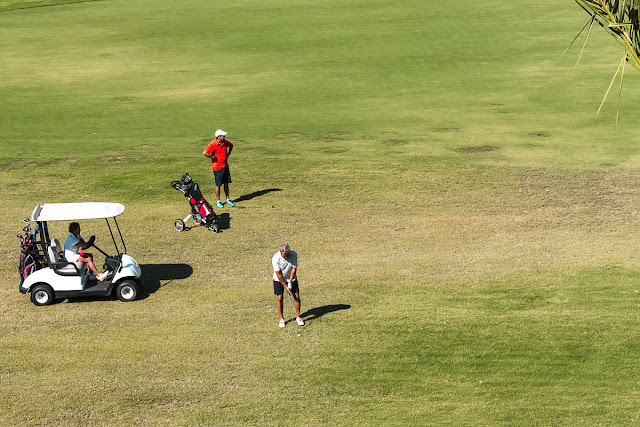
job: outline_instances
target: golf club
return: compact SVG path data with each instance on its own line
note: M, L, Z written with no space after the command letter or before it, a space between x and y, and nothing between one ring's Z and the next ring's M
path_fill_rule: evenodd
M293 312L292 305L291 292L289 292L290 308L291 318L292 330L294 330L294 325Z

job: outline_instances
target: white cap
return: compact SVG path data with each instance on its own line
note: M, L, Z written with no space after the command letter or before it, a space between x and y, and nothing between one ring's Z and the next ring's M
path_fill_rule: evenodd
M224 136L228 133L226 132L221 129L217 129L219 130L216 130L215 135L216 138L220 136Z

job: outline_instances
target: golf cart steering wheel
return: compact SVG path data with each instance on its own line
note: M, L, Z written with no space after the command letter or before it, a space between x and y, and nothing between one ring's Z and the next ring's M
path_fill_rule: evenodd
M87 242L87 249L93 246L95 241L95 236L91 236Z

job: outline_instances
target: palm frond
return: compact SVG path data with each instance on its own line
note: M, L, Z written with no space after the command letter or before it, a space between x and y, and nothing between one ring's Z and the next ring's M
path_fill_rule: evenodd
M623 58L620 62L612 80L608 88L604 98L596 114L597 115L598 115L614 83L617 76L622 68L622 72L620 84L620 90L621 92L622 84L622 80L624 72L624 64L625 58ZM617 113L616 117L616 121L617 121L618 115Z
M624 75L624 65L625 61L640 71L640 0L575 0L585 11L591 15L591 25L595 21L603 28L619 43L625 48L625 54L620 62L596 115L598 115L606 99L617 76L622 69L618 98L618 105L616 117L616 122L618 121L619 111L619 105L622 87L622 82ZM586 26L581 30L581 33Z
M640 0L575 0L584 10L591 14L593 19L620 43L628 52L627 58L628 62L640 71Z

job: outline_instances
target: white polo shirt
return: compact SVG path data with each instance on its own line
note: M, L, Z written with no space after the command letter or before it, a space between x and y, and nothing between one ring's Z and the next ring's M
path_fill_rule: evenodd
M81 236L75 237L71 232L65 241L64 246L64 255L65 259L69 262L76 262L80 255L79 252L79 248L75 245L80 242Z
M295 268L297 269L297 252L291 249L289 254L288 259L284 259L278 251L272 258L272 264L274 272L273 277L274 282L279 280L275 272L281 271L284 279L285 283L289 280L292 269ZM297 270L294 276L294 280L297 280Z

